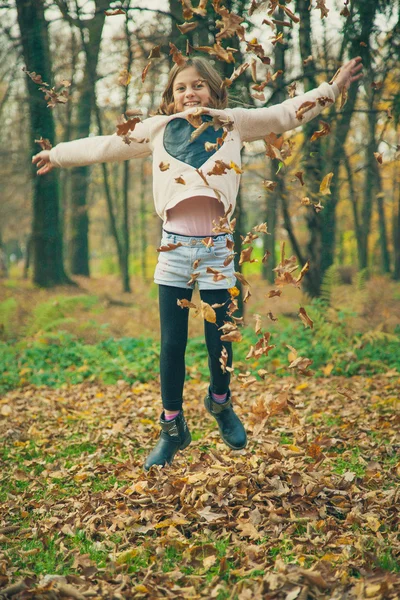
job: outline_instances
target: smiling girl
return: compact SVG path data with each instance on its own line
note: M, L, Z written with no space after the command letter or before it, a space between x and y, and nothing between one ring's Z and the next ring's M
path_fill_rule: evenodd
M361 77L361 58L357 57L343 65L332 84L323 83L316 89L268 108L227 108L227 92L218 73L207 60L199 58L188 59L185 64L171 69L158 114L137 124L128 141L116 135L92 137L59 144L50 151L42 151L31 159L38 167L38 175L44 175L56 167L73 167L103 162L120 161L153 155L153 189L155 208L163 223L161 247L168 251L160 251L154 279L159 287L159 302L161 333L160 372L163 411L160 416L161 435L145 462L144 469L172 462L177 451L186 448L192 440L183 410L183 394L185 375L185 354L188 332L188 309L181 306L183 301L190 302L197 281L202 301L215 308L216 322L204 321L210 378L209 390L204 400L206 410L216 419L222 439L230 449L239 450L246 446L247 438L243 425L232 406L229 371L221 369L220 358L223 351L227 357L227 366L232 366L232 343L220 340L220 328L230 320L229 307L231 299L229 290L236 282L232 257L233 238L231 233L219 233L215 225L222 219L228 220L234 209L240 181L238 170L230 167L232 162L240 167L242 142L262 139L270 133L283 133L309 121L319 115L325 106L334 102L342 90ZM299 120L295 114L306 101L311 103L311 109ZM193 112L202 125L201 135L192 136L199 122L193 124ZM199 108L205 109L199 118Z

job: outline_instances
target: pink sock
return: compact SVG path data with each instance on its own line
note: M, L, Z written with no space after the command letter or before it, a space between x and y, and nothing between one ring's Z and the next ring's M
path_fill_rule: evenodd
M179 411L174 411L172 414L168 415L167 416L164 412L165 417L164 420L167 421L173 420L175 417L179 415L180 411L178 410Z
M223 403L226 399L228 394L227 393L220 395L222 394L216 394L212 392L211 393L212 397L215 402L219 403Z

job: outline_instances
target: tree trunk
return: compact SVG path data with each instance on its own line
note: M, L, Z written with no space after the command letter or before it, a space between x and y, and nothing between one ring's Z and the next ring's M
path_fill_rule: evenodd
M64 271L63 262L63 249L62 236L59 219L59 194L56 170L51 172L45 176L36 176L36 170L32 165L32 175L34 179L33 188L32 260L33 264L33 282L42 287L49 287L70 282ZM22 50L27 70L39 73L44 81L51 84L51 69L47 25L44 14L44 3L40 0L33 2L29 0L17 0L16 4L17 8L18 22L21 34ZM42 136L54 143L54 123L52 111L46 105L43 94L31 79L27 77L28 98L31 124L31 154L37 154L37 148L34 141Z
M266 235L264 239L264 252L269 251L271 254L263 267L263 272L270 283L273 283L275 279L275 274L273 270L276 266L275 247L275 237L279 203L279 199L285 195L286 191L284 172L282 169L278 172L274 171L278 164L278 160L272 163L272 170L270 180L278 182L275 190L271 192L267 192L267 202L266 219L270 235ZM285 71L285 53L288 48L288 42L283 44L277 43L274 48L274 71L280 70ZM285 89L283 83L283 78L279 77L275 80L275 85L274 104L280 103L285 100ZM277 19L283 21L284 17L284 12L280 9L277 14ZM277 25L277 34L281 33L284 29L282 25ZM286 40L289 41L289 33L286 33ZM285 5L285 0L281 3Z
M393 237L394 259L393 279L399 282L400 278L400 185L395 173L394 180L394 193L397 194L397 213L395 213L393 221Z
M387 240L387 233L386 220L384 208L384 199L385 195L383 192L379 192L376 197L377 203L379 223L379 240L381 255L381 265L383 273L391 273L390 261L390 257Z
M129 272L130 240L129 209L129 201L130 171L129 161L125 161L123 167L123 212L122 235L122 272L121 272L123 288L123 292L131 292ZM127 57L126 70L130 73L133 61L133 55L131 45L131 41L128 22L128 16L129 12L127 10L125 24L125 31L127 47ZM129 86L124 87L123 112L125 114L128 108Z
M81 92L77 101L77 112L76 133L75 137L84 138L88 136L90 131L91 118L95 101L96 71L105 16L104 12L108 7L109 3L102 0L97 0L96 5L96 10L93 18L82 23L79 18L75 22L79 29L84 27L88 33L88 41L85 45L86 60L81 88ZM89 222L87 200L90 166L72 168L70 177L71 185L71 217L70 264L72 274L90 276L89 259ZM64 16L69 17L63 12Z
M306 219L309 235L307 246L307 257L310 262L310 268L304 279L304 287L311 296L319 296L321 277L322 229L322 215L311 208L306 213ZM322 176L323 167L322 144L320 139L310 143L310 138L315 129L315 121L306 124L303 128L305 139L303 154L305 158L303 163L305 174L304 178L307 183L307 194L314 203L320 199L319 187ZM300 18L299 40L301 57L304 62L312 54L311 33L311 18L308 0L297 0L297 8ZM305 92L318 86L315 75L315 65L312 61L305 63L303 70ZM332 223L332 230L335 224Z

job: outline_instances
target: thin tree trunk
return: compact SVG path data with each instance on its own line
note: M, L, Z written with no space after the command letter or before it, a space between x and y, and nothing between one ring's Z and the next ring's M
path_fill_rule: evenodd
M275 274L273 270L276 265L275 249L276 227L278 215L279 199L285 195L286 191L284 172L281 168L278 173L274 171L278 161L272 162L272 171L270 179L278 184L273 192L267 192L267 204L266 219L270 235L266 235L264 239L264 251L272 253L263 267L262 271L270 283L273 283L275 279ZM288 43L277 43L274 49L274 71L285 71L285 53L288 48ZM283 83L283 79L279 77L275 82L274 104L280 103L285 100L285 89ZM284 20L284 14L281 8L276 15L278 20ZM277 25L277 34L283 32L283 25ZM287 33L286 38L289 42L289 34ZM281 5L285 5L285 0L283 0Z
M141 267L142 276L145 282L147 279L147 257L146 253L147 245L147 238L146 215L146 165L145 160L142 160L140 168L141 170L140 179L141 183L140 190L140 204L139 208L140 220L140 245Z
M59 216L59 191L56 171L51 172L45 176L37 176L32 164L33 190L33 217L32 232L33 278L34 283L42 287L49 287L66 283L72 283L65 274L63 264L63 244ZM42 76L43 81L51 83L51 68L47 24L44 14L44 3L40 0L33 2L29 0L16 1L18 22L21 34L22 50L25 63L28 71L34 71ZM31 124L31 153L36 155L37 151L34 140L42 136L49 139L53 143L55 138L53 114L47 106L42 93L31 79L27 77L28 98Z
M394 178L394 193L397 194L397 211L394 216L393 223L393 238L394 256L394 260L393 279L399 282L400 278L400 184L395 173Z
M381 255L381 263L382 269L384 273L391 273L390 260L390 256L388 246L387 237L387 233L386 220L384 208L384 199L385 195L383 192L379 192L376 197L377 203L379 223L379 240Z
M322 250L322 216L312 209L306 212L306 220L309 233L309 239L307 245L307 256L310 262L310 269L304 278L304 285L307 292L312 296L318 296L321 282L321 267L320 263ZM322 176L323 167L322 144L320 138L314 142L309 141L312 134L315 130L315 122L310 122L303 127L305 139L304 150L304 163L305 179L307 183L307 193L313 202L319 202L319 187ZM301 57L304 62L312 54L311 33L311 18L308 0L297 0L297 8L300 18L299 40ZM306 91L317 87L314 63L308 61L303 68L304 78L304 87Z
M263 242L263 250L264 254L269 253L269 255L265 263L262 264L262 277L267 280L272 284L275 278L274 269L276 265L275 247L276 243L276 228L277 216L278 194L282 194L282 189L275 189L274 192L265 191L265 197L266 207L265 212L269 235L264 235ZM282 180L280 177L280 183Z
M130 240L129 207L129 196L130 172L129 161L125 161L123 165L123 212L122 235L123 242L122 245L123 250L122 255L122 272L121 272L123 288L123 292L131 292L129 272ZM129 13L127 9L125 24L125 31L127 46L127 59L126 70L130 73L133 61L133 55L131 45L128 16ZM127 84L124 90L123 113L126 113L128 107L129 87ZM129 1L127 7L129 10Z

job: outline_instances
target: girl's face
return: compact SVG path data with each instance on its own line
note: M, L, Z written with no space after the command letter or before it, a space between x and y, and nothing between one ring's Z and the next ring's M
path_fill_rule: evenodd
M201 106L206 107L210 105L211 101L211 93L208 83L200 77L195 67L190 66L178 73L173 83L173 95L175 112L181 112L191 107Z

